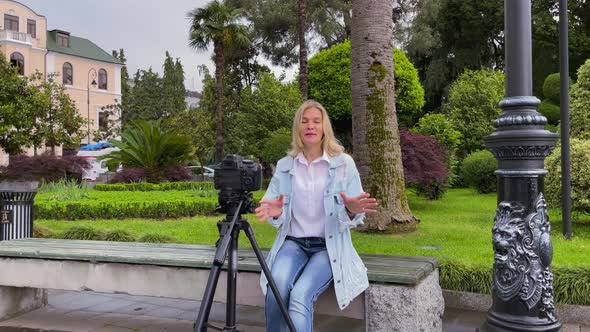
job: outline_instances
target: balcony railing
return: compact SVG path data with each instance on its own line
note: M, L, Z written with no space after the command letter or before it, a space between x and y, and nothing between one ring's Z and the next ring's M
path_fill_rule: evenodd
M14 31L8 30L4 30L0 29L0 41L14 41L24 43L31 45L32 44L32 40L31 35L21 32Z

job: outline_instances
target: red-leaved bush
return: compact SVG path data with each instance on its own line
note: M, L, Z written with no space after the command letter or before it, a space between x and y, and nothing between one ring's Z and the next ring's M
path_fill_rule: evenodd
M85 158L77 156L65 156L61 157L44 154L45 155L33 156L18 155L10 157L10 162L8 166L0 167L1 178L6 180L37 181L53 182L62 179L72 179L81 182L84 171L90 168L90 164Z
M401 130L400 132L402 159L404 171L405 181L408 186L413 186L417 189L417 193L430 199L439 199L447 188L447 180L449 176L446 160L446 154L439 144L435 137L418 134L414 134L406 130Z
M182 165L175 165L157 169L152 169L148 170L143 168L125 168L114 175L110 182L111 183L122 183L141 182L143 181L153 183L167 182L186 181L192 179L192 175L191 170Z

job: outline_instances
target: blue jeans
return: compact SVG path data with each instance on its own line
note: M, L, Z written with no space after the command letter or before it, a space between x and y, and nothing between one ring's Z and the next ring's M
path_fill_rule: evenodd
M323 238L295 238L288 236L284 243L278 252L273 265L271 273L279 291L283 302L287 305L289 313L297 332L313 332L313 306L319 295L323 293L332 281L332 272L328 255ZM270 287L267 285L266 304L266 328L268 332L277 332L290 331L283 317Z

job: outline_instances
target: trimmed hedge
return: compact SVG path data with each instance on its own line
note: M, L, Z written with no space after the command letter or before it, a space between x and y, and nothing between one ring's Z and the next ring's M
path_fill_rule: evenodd
M162 201L130 202L102 201L100 202L91 201L57 202L44 202L36 203L34 207L34 211L36 218L42 219L63 220L98 219L150 218L155 219L178 218L199 215L213 215L217 203L217 199L200 199L194 198L190 200Z
M476 189L478 193L490 193L496 191L497 181L495 173L494 173L497 168L497 162L492 153L486 150L481 150L469 154L463 161L461 170L466 184Z
M157 184L145 182L139 182L137 183L102 184L97 184L93 189L100 191L158 191L181 190L214 190L214 186L213 182L165 182Z
M440 282L441 288L451 290L487 294L491 294L492 276L492 267L474 266L468 266L457 261L445 260L440 262L439 270L440 272ZM561 303L581 305L590 305L590 267L558 267L552 267L554 275L554 294L556 302Z

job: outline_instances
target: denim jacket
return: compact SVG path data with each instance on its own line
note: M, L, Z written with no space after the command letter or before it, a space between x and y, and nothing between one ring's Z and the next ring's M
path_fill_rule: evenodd
M364 213L357 214L351 221L346 211L340 192L344 192L348 197L356 197L363 192L358 171L352 158L345 153L329 158L329 173L324 197L325 223L325 240L333 274L333 282L338 305L341 310L347 307L351 301L368 287L367 269L352 244L350 229L363 223ZM276 255L289 233L292 213L291 205L294 171L293 167L294 159L288 156L279 161L272 179L263 199L277 199L280 194L284 194L284 206L282 215L276 219L272 218L267 221L278 229L278 234L266 259L268 265L271 269ZM267 290L267 279L262 272L260 283L264 294Z

